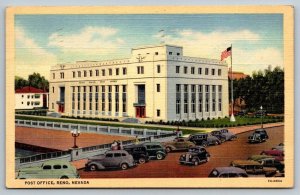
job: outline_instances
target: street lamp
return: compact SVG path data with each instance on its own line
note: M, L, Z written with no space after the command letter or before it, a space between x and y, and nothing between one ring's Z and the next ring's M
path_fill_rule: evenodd
M71 148L78 148L78 146L76 144L76 140L79 135L80 135L80 131L77 129L75 129L71 131L71 134L74 139L74 146Z
M261 120L261 127L263 130L263 108L264 107L260 106L260 110Z

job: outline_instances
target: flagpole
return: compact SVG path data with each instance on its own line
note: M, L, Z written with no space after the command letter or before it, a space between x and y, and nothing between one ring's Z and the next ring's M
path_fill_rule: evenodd
M230 120L231 122L235 122L236 121L234 115L234 104L233 89L233 76L232 61L233 52L232 43L231 46L231 112L232 110Z

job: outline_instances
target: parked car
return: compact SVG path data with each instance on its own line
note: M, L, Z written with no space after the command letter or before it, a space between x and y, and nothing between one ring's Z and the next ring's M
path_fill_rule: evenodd
M169 152L179 150L187 150L192 147L196 145L192 142L185 140L187 139L182 138L178 138L176 139L172 140L174 141L164 142L163 145L165 146L166 152Z
M234 115L239 116L243 116L247 115L247 111L246 110L242 110L238 112Z
M17 179L38 179L47 178L62 179L75 178L79 178L79 175L76 168L69 162L65 160L50 160L45 162L40 166L31 167L25 168L21 168L17 173Z
M276 146L271 149L273 150L277 150L284 151L284 145L285 144L281 143Z
M261 152L262 155L266 155L273 156L276 160L281 161L285 160L284 159L284 152L280 150L265 150Z
M221 142L217 137L213 136L209 136L208 134L204 133L200 133L198 134L193 134L189 136L188 140L192 142L197 145L199 145L205 147L209 145L216 145L221 144Z
M253 174L257 175L262 174L269 175L276 174L277 170L276 168L268 167L264 167L258 162L251 160L236 160L231 162L231 166L236 167L243 169L249 174Z
M141 144L133 144L135 145L125 146L124 148L128 153L132 155L134 160L139 163L142 164L149 161L149 155L148 155L146 146L145 146Z
M227 129L222 129L220 130L215 130L210 132L211 135L216 137L222 142L236 139L237 137L236 135L231 132Z
M197 166L198 165L202 162L208 162L210 157L210 155L206 150L204 147L198 146L194 146L196 147L191 147L188 152L180 156L179 160L180 164L189 164Z
M284 164L279 161L275 159L275 157L267 155L252 155L252 156L247 159L249 160L253 160L258 162L265 167L274 167L278 170L282 172L284 169Z
M142 145L146 147L147 151L148 154L150 159L154 159L152 158L159 160L163 160L167 155L167 153L164 147L161 143L157 142L146 142L142 144Z
M236 167L218 167L214 168L208 176L208 177L213 178L229 178L244 177L248 177L248 175L246 171L240 168Z
M266 141L268 138L269 140L269 137L265 129L256 129L251 136L248 137L248 142L251 143L260 143Z
M102 155L98 155L93 157L88 158L88 162L85 165L86 170L94 171L97 170L102 170L116 168L120 168L123 170L125 170L136 165L132 156L127 151L123 150L110 150L112 151L107 151L106 153Z

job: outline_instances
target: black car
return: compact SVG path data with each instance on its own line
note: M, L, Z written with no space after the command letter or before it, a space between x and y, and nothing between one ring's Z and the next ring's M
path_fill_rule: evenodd
M180 164L189 164L197 166L198 165L202 162L208 162L210 157L210 155L204 148L200 146L195 146L197 147L191 147L188 152L180 156L179 160Z
M214 136L218 138L221 142L229 141L233 140L237 138L238 137L227 129L221 129L219 130L215 130L210 132L212 136Z
M266 131L267 130L260 128L262 129L256 129L251 136L248 137L248 142L251 143L260 143L266 141L268 138L269 140L269 137Z
M189 136L188 140L192 142L197 145L205 147L209 145L216 145L221 144L221 142L217 137L204 133L200 133L198 134L193 134Z
M155 159L160 160L164 159L167 155L167 153L164 147L161 143L157 142L147 142L140 144L145 147L148 155L150 159Z
M139 163L142 164L149 161L149 155L148 155L146 146L145 146L141 144L137 144L135 145L125 146L124 149L125 150L130 154L132 155L136 163L137 162Z

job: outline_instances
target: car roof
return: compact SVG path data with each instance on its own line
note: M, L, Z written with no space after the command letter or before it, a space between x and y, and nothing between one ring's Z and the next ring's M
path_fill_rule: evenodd
M233 173L231 172L238 173L242 173L247 174L246 171L240 168L236 167L216 167L215 170L217 170L220 174L225 173Z
M125 150L110 150L105 153L118 153L122 152L123 153L127 153L127 151Z
M255 160L259 160L267 158L274 158L274 157L267 155L252 155L250 158L250 159Z
M256 161L250 160L235 160L231 162L233 163L231 164L244 165L262 165Z
M267 131L265 129L259 128L260 129L255 129L255 132L263 131Z
M68 164L69 166L70 162L66 160L49 160L42 163L45 165L49 165L64 164Z

